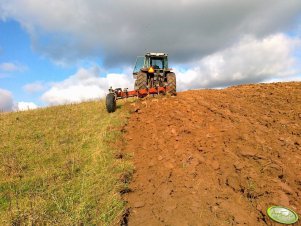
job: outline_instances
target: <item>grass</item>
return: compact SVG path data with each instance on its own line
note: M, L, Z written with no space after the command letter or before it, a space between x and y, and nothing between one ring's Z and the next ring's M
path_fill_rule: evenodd
M108 114L105 109L104 102L98 101L71 105L59 106L23 112L5 113L0 114L0 157L1 161L0 170L0 225L41 225L77 225L81 224L96 225L112 225L117 223L124 210L125 203L121 200L120 193L125 185L119 178L132 172L132 165L125 159L115 159L115 153L119 151L117 145L110 145L121 141L122 132L120 128L125 124L128 114L122 107L112 114Z

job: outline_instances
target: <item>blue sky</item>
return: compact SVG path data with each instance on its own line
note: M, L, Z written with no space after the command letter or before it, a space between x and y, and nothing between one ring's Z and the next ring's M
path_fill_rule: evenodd
M1 49L0 58L0 62L11 62L20 67L20 70L6 71L2 69L1 73L4 77L0 80L1 88L9 90L13 93L15 101L20 102L18 101L34 102L40 105L44 104L39 98L39 93L28 93L22 87L27 84L39 81L43 82L52 81L60 81L76 71L76 67L71 65L67 67L63 67L55 64L50 60L37 53L32 49L30 37L22 28L18 22L12 20L0 22L0 43Z
M176 71L178 90L223 87L237 84L278 81L299 81L301 68L301 36L301 5L299 0L282 1L274 0L245 2L234 0L208 1L182 0L175 4L170 0L163 2L155 0L152 4L138 0L108 3L103 1L68 0L64 1L54 0L49 5L46 1L32 0L1 0L0 5L0 109L12 110L38 106L43 106L77 102L104 96L109 86L132 88L134 82L131 73L136 56L142 55L147 51L169 52L170 64ZM157 11L143 12L135 9L141 7L151 7L160 6Z

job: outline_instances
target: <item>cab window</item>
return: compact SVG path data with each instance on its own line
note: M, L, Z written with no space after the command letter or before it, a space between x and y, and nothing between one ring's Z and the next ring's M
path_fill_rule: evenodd
M144 57L142 56L138 56L136 60L136 63L134 68L133 73L138 73L140 70L144 65Z

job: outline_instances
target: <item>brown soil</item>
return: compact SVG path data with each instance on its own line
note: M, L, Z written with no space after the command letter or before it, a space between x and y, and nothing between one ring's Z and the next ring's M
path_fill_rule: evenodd
M131 183L132 192L125 194L124 198L128 201L129 213L128 225L177 225L181 226L196 225L206 226L213 225L219 226L226 225L277 225L266 216L266 209L271 205L284 205L301 214L301 83L280 83L237 86L221 90L199 90L182 92L176 97L150 99L137 103L126 128L127 153L133 154L133 161L136 169ZM300 221L294 225L301 225Z

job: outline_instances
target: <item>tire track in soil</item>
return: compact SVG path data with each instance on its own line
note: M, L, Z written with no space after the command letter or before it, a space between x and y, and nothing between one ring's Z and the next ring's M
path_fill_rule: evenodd
M233 87L222 90L199 90L182 92L176 97L143 100L135 104L133 112L126 128L125 138L127 142L125 152L133 155L133 161L136 169L130 186L132 191L124 195L130 209L128 225L182 225L274 225L266 215L266 208L270 205L282 205L290 207L300 214L301 208L301 83L275 83L271 84L245 85Z

